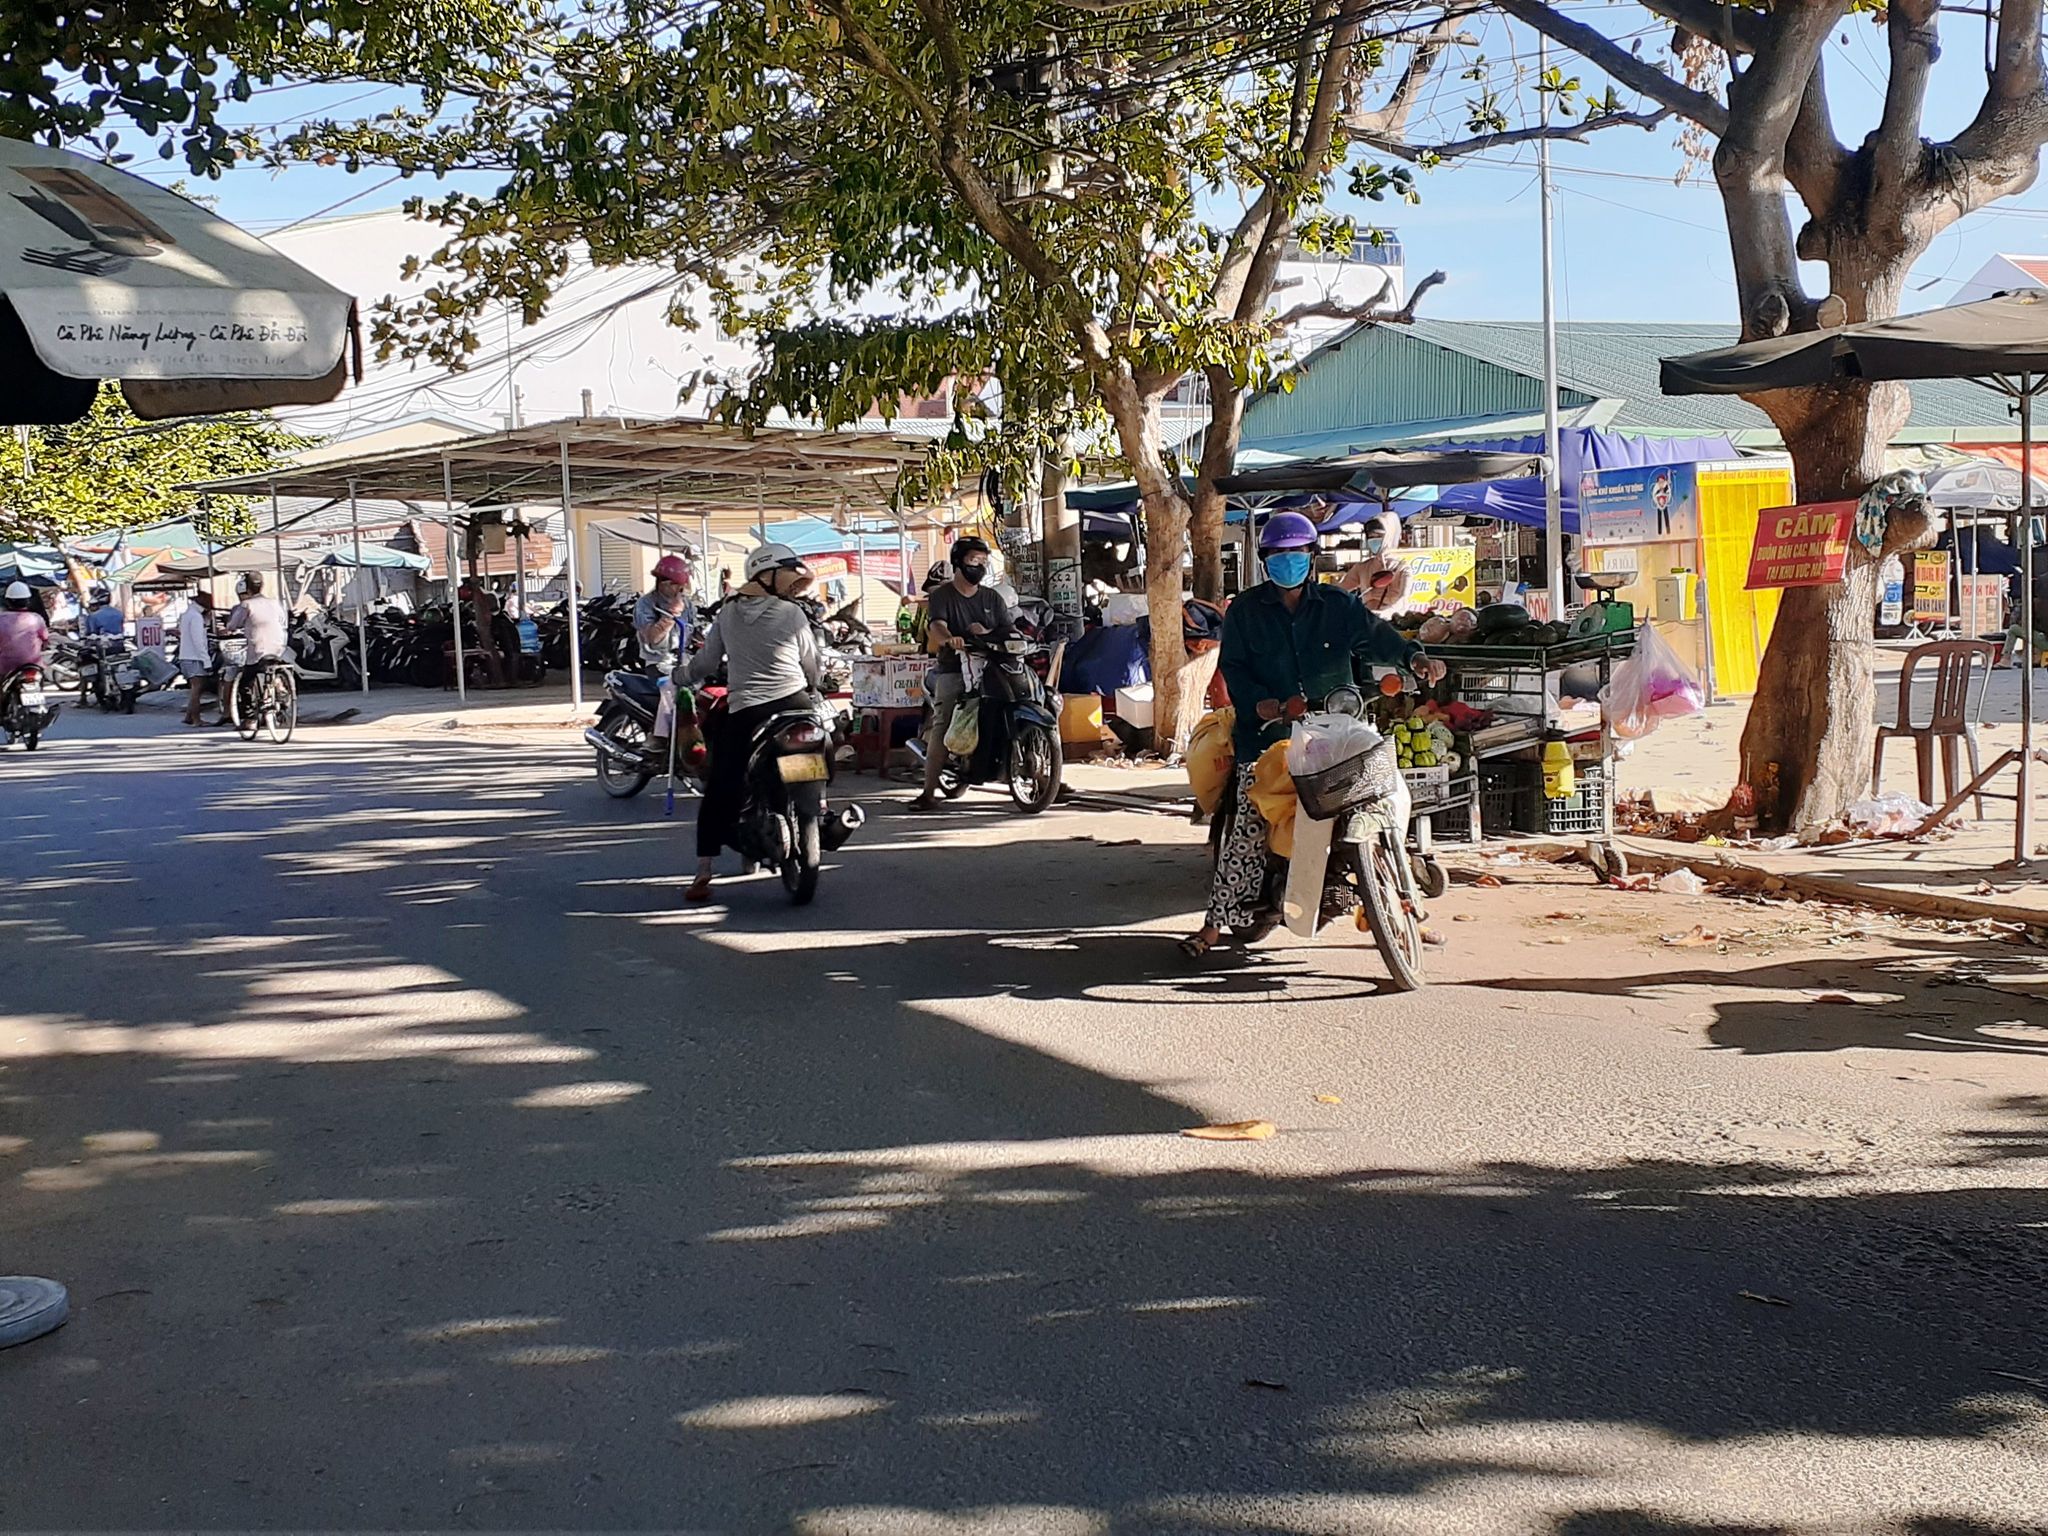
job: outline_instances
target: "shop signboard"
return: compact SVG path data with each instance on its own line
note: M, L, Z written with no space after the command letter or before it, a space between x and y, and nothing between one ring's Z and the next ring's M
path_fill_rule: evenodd
M1917 551L1913 557L1911 617L1916 624L1945 623L1949 616L1950 576L1948 552L1944 551Z
M1762 509L1758 516L1746 586L1747 590L1832 585L1842 579L1858 506L1853 500Z
M1476 551L1470 546L1450 546L1439 548L1400 549L1392 552L1390 558L1407 569L1410 579L1408 602L1411 607L1475 606Z
M819 582L856 574L883 580L899 586L903 583L903 562L899 551L871 551L824 554L805 557L805 563Z
M137 621L136 631L138 648L161 647L164 643L165 626L161 614L141 617Z
M1082 587L1080 562L1068 559L1056 559L1049 562L1047 585L1047 597L1053 612L1064 614L1080 614L1082 605L1081 593Z
M2005 578L1995 575L1965 575L1958 580L1962 635L1972 638L2002 635L2007 627L2005 613L2007 586Z
M1688 463L1591 470L1580 477L1579 512L1582 541L1589 547L1695 541L1700 535L1699 506L1696 466Z

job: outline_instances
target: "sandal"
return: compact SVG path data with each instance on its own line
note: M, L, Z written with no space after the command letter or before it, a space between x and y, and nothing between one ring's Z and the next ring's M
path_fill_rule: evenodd
M1221 939L1211 940L1198 933L1177 941L1177 946L1186 957L1192 960L1199 959L1211 951Z
M701 876L695 878L685 892L683 898L686 902L701 903L710 900L712 883L711 877Z

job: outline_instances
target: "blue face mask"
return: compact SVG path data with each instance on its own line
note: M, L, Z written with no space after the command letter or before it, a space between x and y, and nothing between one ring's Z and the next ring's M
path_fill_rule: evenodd
M1305 584L1311 572L1312 558L1308 552L1297 550L1283 550L1270 553L1265 558L1265 568L1268 579L1282 588L1294 588Z

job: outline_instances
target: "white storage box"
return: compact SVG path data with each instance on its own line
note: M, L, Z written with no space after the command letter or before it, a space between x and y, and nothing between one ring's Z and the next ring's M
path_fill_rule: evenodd
M1150 729L1154 723L1154 690L1150 683L1116 689L1115 710L1117 717L1135 729Z

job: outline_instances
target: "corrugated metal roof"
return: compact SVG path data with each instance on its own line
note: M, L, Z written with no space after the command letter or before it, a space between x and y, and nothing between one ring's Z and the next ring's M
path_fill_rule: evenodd
M1524 412L1541 408L1542 330L1538 321L1458 321L1423 319L1406 326L1362 325L1319 348L1302 362L1293 393L1263 393L1247 410L1245 437L1248 442L1349 428L1385 428L1424 419ZM1619 322L1566 322L1558 325L1561 402L1567 409L1598 399L1622 401L1607 430L1651 436L1731 435L1748 444L1776 443L1776 432L1762 412L1736 397L1666 397L1659 389L1658 366L1661 358L1729 344L1740 338L1734 325ZM2011 437L2015 430L2000 398L1965 381L1929 381L1912 385L1913 411L1898 441L1984 441Z

